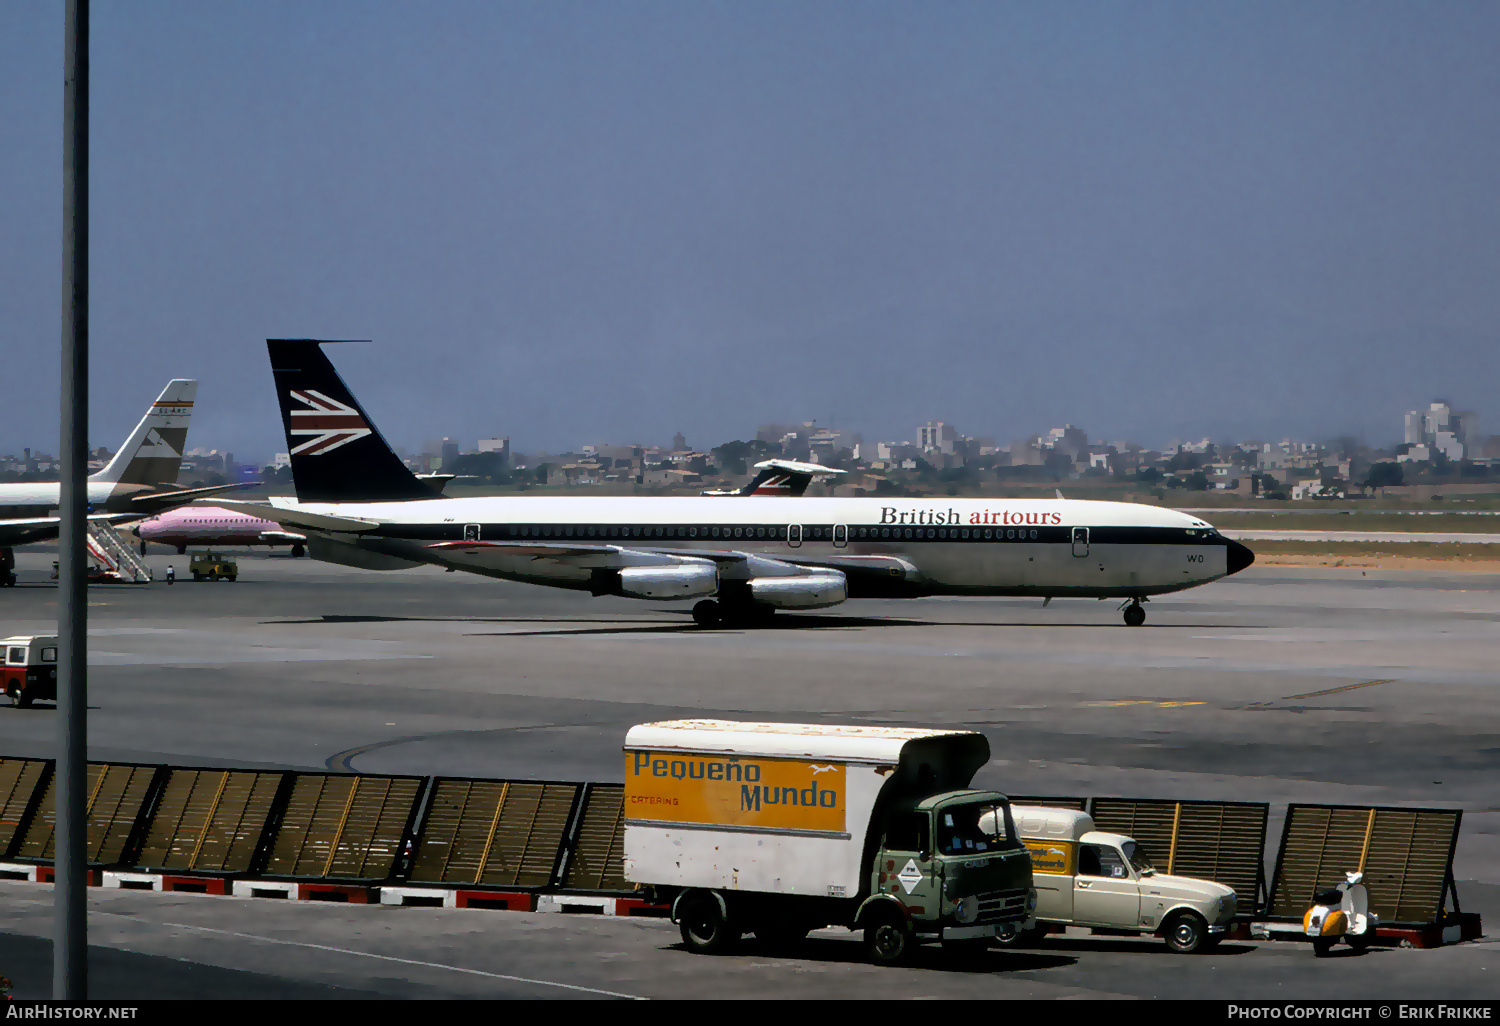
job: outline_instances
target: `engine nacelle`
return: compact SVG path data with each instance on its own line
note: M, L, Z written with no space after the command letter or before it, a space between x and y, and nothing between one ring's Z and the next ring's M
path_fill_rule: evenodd
M840 572L820 572L803 575L753 578L748 581L751 597L755 602L780 609L809 609L829 607L844 602L848 597L846 577Z
M620 594L631 597L658 600L689 599L710 596L718 591L718 575L715 565L689 565L629 567L618 570L618 588Z

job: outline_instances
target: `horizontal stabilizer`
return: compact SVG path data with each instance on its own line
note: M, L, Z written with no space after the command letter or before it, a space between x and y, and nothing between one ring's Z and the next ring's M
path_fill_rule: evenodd
M221 494L248 486L244 484L236 483L194 488L171 489L137 494L130 497L131 504L151 512L161 512L179 505L187 504L201 498Z
M772 459L755 464L754 469L759 472L751 481L737 491L718 491L702 493L715 495L766 496L770 495L796 497L803 495L810 484L816 477L843 475L846 471L811 463L781 459Z
M235 500L216 500L205 504L234 511L278 523L284 526L291 525L325 531L356 533L371 531L380 525L370 521L324 514L255 502Z

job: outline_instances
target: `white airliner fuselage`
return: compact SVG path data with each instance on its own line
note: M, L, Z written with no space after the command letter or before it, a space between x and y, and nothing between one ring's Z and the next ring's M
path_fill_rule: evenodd
M718 593L709 583L829 571L847 578L847 597L937 594L1145 598L1207 583L1249 566L1254 556L1195 516L1139 504L1077 500L718 497L650 498L481 497L374 503L300 503L278 498L263 515L308 533L313 556L375 569L430 563L530 583L652 598L695 598ZM639 594L610 575L651 566L680 572L682 592Z

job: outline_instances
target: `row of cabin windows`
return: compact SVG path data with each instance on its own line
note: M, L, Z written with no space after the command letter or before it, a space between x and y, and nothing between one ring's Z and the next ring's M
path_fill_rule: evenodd
M789 529L784 527L653 526L647 527L613 525L597 526L568 526L532 525L508 527L511 537L539 538L724 539L783 541L787 539ZM896 540L920 538L944 540L1038 540L1038 529L875 527L849 527L847 533L848 540ZM809 526L803 530L802 540L828 540L834 537L834 528Z

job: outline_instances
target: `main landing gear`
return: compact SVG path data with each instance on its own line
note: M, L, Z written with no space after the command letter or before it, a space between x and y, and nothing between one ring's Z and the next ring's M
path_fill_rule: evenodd
M1145 622L1146 616L1142 603L1144 600L1140 598L1134 598L1122 606L1124 623L1128 626L1133 627L1141 626Z

